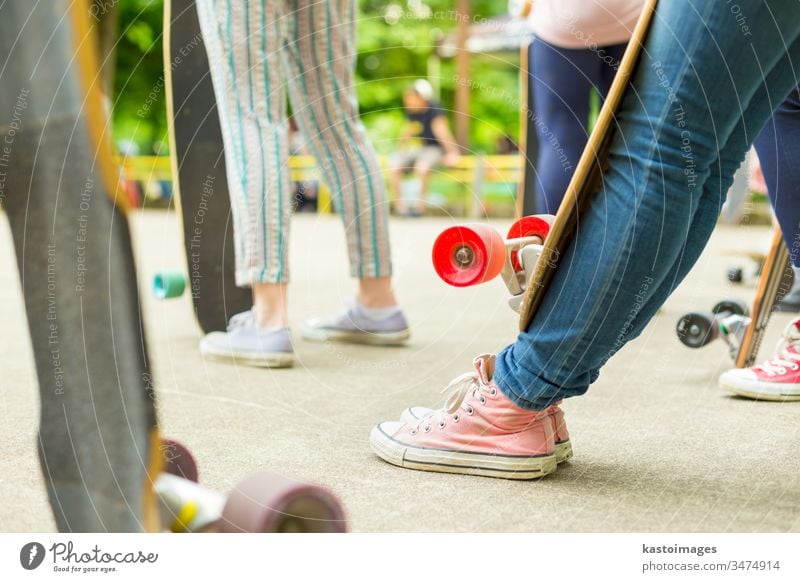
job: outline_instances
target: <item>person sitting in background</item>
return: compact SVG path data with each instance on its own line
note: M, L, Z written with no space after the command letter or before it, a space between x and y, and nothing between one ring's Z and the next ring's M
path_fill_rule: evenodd
M433 89L430 83L423 79L419 79L406 91L403 97L405 113L408 123L400 137L400 149L390 157L389 163L390 173L390 183L396 203L396 211L401 214L409 214L418 216L423 213L431 172L440 161L447 166L455 165L460 156L458 148L441 105L433 100ZM419 192L411 207L407 208L402 189L403 176L412 169L420 183ZM416 143L409 145L413 139Z

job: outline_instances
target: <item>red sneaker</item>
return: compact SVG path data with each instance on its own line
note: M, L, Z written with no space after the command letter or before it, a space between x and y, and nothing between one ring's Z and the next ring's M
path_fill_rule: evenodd
M719 383L722 388L738 395L754 399L779 401L800 400L800 317L791 322L786 328L775 357L761 364L749 368L728 370L720 376Z

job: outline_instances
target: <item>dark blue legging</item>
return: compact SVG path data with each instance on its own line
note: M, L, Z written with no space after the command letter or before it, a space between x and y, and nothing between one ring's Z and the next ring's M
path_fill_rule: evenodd
M759 135L754 143L761 165L769 196L772 203L794 266L800 268L800 88L795 88L781 105Z
M529 47L530 85L534 109L528 121L535 124L539 144L538 157L536 163L536 196L538 213L556 213L588 138L587 124L590 110L590 94L593 88L603 97L607 94L626 45L621 44L591 49L563 49L547 43L537 38Z

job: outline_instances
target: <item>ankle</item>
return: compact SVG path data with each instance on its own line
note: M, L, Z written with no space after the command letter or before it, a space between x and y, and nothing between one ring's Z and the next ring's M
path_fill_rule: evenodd
M364 309L389 309L398 307L398 303L396 299L393 295L386 297L365 296L362 292L356 295L356 302Z
M372 278L362 279L359 284L359 288L356 299L361 307L369 309L377 309L397 307L398 303L392 288L392 282L390 277L381 277L377 278Z
M260 310L254 307L253 312L255 320L258 326L263 327L274 327L283 328L288 327L288 315L284 312L278 311Z

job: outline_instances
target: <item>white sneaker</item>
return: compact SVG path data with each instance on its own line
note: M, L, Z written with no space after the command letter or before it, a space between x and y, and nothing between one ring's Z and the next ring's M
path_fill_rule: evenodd
M303 337L308 340L317 341L336 341L362 344L383 345L401 345L409 339L410 333L407 321L402 311L399 307L384 318L374 318L367 314L358 302L353 302L352 306L333 317L308 320L301 329Z
M201 341L199 347L202 355L212 359L251 366L275 368L290 367L295 363L290 329L285 327L262 327L257 324L252 310L232 316L226 332L213 332L206 335Z

